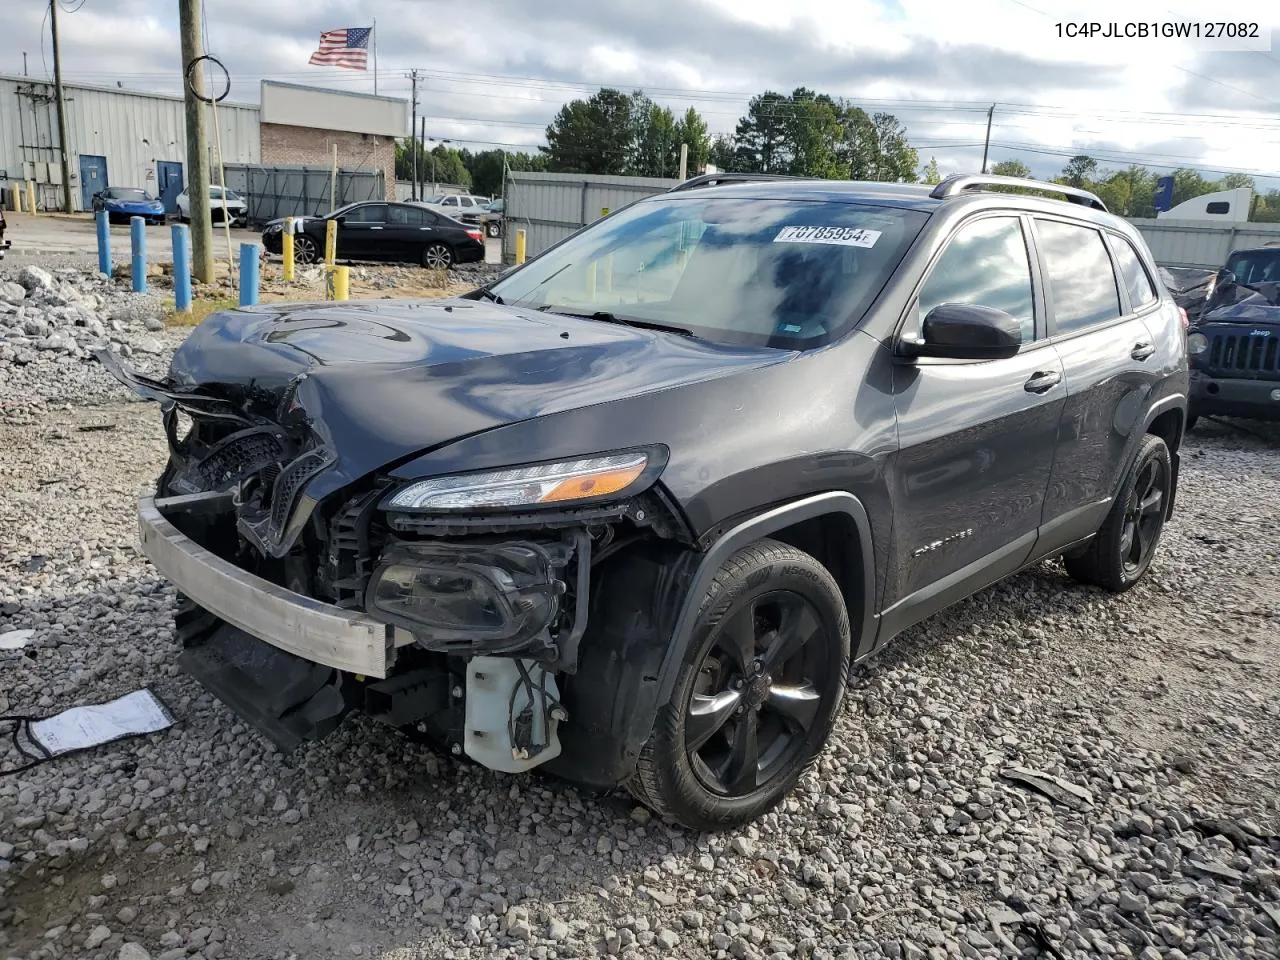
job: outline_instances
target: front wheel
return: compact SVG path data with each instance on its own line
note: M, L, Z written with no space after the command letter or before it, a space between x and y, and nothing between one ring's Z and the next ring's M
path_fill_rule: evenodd
M422 252L422 264L425 268L436 269L447 269L453 262L452 250L444 244L437 243L427 246Z
M739 826L771 810L784 798L827 741L846 687L851 642L849 621L841 593L830 573L814 557L781 542L763 540L737 553L719 570L703 603L669 701L661 707L627 789L662 817L694 830L719 830Z
M316 262L318 258L318 245L314 239L304 234L296 234L293 241L295 262L303 264L311 264Z
M1120 493L1094 539L1081 554L1064 556L1064 564L1068 574L1076 580L1119 593L1128 590L1139 581L1151 565L1163 528L1172 489L1172 470L1169 449L1161 437L1149 434L1144 436L1138 455Z
M486 231L488 237L495 238L500 235L500 224L496 222L491 222L486 225Z

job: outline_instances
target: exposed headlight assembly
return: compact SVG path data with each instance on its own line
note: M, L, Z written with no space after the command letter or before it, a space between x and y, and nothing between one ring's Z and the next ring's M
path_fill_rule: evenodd
M1203 353L1208 350L1209 344L1208 338L1202 333L1191 333L1187 339L1187 344L1188 352L1193 355L1198 355Z
M630 451L621 453L519 467L432 478L411 483L392 494L382 505L386 510L428 512L533 507L596 501L604 497L637 490L646 474L651 478L662 465L650 451Z

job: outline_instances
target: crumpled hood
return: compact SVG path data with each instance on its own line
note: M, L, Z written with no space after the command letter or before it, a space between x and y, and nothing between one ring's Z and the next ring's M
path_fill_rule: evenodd
M246 414L278 422L287 409L302 416L337 457L336 465L308 488L316 498L391 463L460 438L514 422L732 374L785 360L794 354L776 349L720 346L678 335L467 300L430 300L274 305L218 313L205 320L176 352L170 370L170 389L225 398Z
M1280 305L1267 304L1258 298L1220 307L1201 316L1199 322L1203 324L1215 323L1266 324L1280 325Z

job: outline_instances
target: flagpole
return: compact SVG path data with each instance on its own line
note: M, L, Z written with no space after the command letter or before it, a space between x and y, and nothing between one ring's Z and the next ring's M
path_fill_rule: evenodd
M378 89L378 81L377 74L378 70L377 61L377 45L376 18L374 18L372 30L373 38L374 79L374 94L377 95Z

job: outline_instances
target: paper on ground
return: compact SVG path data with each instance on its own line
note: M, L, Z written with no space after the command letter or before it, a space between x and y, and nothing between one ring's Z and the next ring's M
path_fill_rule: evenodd
M144 689L104 704L72 708L54 716L29 723L29 736L40 746L53 755L92 747L125 737L155 732L168 728L174 722L166 707L148 690Z

